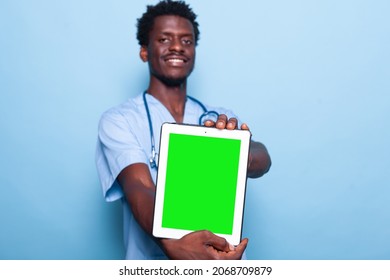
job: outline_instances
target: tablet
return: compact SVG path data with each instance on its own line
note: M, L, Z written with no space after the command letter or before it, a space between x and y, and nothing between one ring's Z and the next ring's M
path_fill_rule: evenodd
M250 139L251 135L249 131L243 130L233 130L219 129L201 126L167 123L163 123L161 131L153 227L153 233L154 237L173 238L179 238L193 231L200 230L208 230L224 238L231 244L236 245L240 243L241 237L246 186L246 179Z

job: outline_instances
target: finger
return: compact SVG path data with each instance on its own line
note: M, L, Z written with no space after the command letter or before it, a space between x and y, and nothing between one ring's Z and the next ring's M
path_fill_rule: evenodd
M211 120L205 120L204 123L205 126L208 127L214 127L215 126L215 122Z
M250 130L247 124L243 123L241 126L241 129L244 130Z
M227 116L224 114L220 114L218 117L216 124L216 127L220 129L224 129L226 127L227 121Z
M226 126L227 129L232 130L236 129L238 124L238 122L236 118L230 118L228 121L227 125Z

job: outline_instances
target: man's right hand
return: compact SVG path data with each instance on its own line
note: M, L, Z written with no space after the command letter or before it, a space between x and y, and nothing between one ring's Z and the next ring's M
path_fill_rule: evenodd
M235 247L227 242L224 238L218 236L206 230L196 231L188 234L179 239L161 239L160 242L165 252L170 259L205 260L240 260L248 242L248 239L243 239L239 245Z

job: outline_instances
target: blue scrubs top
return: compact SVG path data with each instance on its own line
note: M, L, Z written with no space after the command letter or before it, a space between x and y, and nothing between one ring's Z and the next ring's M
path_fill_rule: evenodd
M123 191L116 179L120 172L126 167L135 163L145 163L149 168L152 178L156 184L156 169L151 169L149 165L149 160L151 153L151 143L149 125L142 94L137 96L129 99L121 105L111 108L103 114L100 120L98 130L98 139L96 151L96 163L99 176L105 199L109 202L121 199L123 203L124 235L124 241L126 249L126 259L133 259L137 260L150 259L165 259L167 258L163 252L150 235L143 230L135 219L124 196ZM158 142L160 138L161 126L164 122L176 122L167 108L151 95L146 94L146 97L150 111L155 141L155 147L158 154ZM192 124L198 124L199 118L204 112L200 105L189 99L187 99L184 116L183 123ZM230 111L222 108L206 106L209 112L213 110L221 114L226 114L229 118L234 117L238 118Z

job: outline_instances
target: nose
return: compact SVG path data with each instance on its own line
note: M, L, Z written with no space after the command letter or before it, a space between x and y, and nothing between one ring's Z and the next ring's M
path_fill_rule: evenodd
M184 50L182 43L180 38L176 38L172 39L170 46L170 50L173 51L179 52L183 52Z

